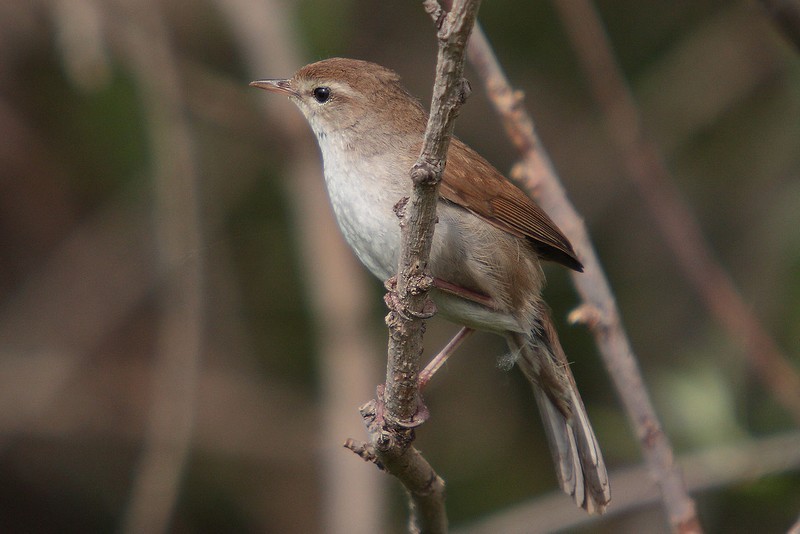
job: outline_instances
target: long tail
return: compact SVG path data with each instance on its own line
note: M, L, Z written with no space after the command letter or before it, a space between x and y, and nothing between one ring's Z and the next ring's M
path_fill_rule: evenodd
M562 489L574 498L578 506L590 513L602 514L611 497L607 472L598 443L588 418L566 358L547 310L542 310L536 326L530 337L519 334L510 334L507 339L511 350L519 355L517 362L523 373L533 384L534 393L542 418Z

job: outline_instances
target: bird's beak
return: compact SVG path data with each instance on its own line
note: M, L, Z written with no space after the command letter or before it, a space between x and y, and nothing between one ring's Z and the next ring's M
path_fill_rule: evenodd
M288 96L297 96L297 92L291 86L290 80L286 79L273 79L271 80L259 80L250 82L250 86L256 87L268 91L287 95Z

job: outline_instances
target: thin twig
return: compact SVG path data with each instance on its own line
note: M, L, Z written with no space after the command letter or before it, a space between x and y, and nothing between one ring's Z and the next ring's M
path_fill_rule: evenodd
M687 493L679 470L674 464L672 449L658 419L644 384L637 362L622 324L615 300L590 241L584 224L567 197L535 132L533 122L523 107L521 93L512 90L487 41L480 28L476 27L469 45L469 57L485 84L490 100L500 115L510 138L523 157L514 174L524 180L524 185L566 234L575 247L586 271L573 274L573 281L584 302L581 316L593 318L587 324L591 331L631 423L634 427L647 465L661 489L663 502L673 529L680 532L697 532L701 530L696 515L694 502Z
M788 359L742 298L730 276L715 257L699 225L676 185L659 150L646 136L636 104L613 53L609 40L597 11L588 0L556 0L555 5L560 13L596 99L602 111L605 125L621 156L629 178L646 204L680 269L710 313L744 349L749 363L778 402L800 423L800 377Z
M386 300L390 308L386 321L390 331L385 389L378 391L378 402L367 404L363 412L372 447L382 466L401 481L410 494L411 510L410 531L447 532L447 520L444 502L444 482L411 444L414 438L414 427L425 420L425 410L419 399L419 375L424 319L432 315L434 308L428 294L433 282L427 268L435 223L439 186L457 112L467 93L463 73L466 46L477 14L480 0L461 0L454 3L452 10L446 12L433 0L424 2L426 10L436 13L439 43L436 76L430 114L420 156L411 170L412 190L409 200L398 202L397 211L401 219L401 248L396 284L386 283L390 290Z

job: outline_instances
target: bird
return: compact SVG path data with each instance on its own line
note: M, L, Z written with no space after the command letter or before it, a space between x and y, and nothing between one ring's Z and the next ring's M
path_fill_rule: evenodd
M428 267L435 283L430 294L440 315L469 331L481 329L505 337L513 360L532 385L561 488L589 513L603 513L611 498L608 476L603 456L549 312L541 295L545 280L541 262L549 260L581 273L583 266L567 237L536 203L479 154L454 136L450 143L439 191L437 219ZM250 85L289 97L303 114L317 138L323 162L325 184L338 226L359 260L378 278L385 281L397 273L400 247L400 227L393 209L397 201L411 194L409 173L421 150L428 115L419 101L403 87L397 72L369 61L344 58L332 58L305 65L289 78L256 80Z

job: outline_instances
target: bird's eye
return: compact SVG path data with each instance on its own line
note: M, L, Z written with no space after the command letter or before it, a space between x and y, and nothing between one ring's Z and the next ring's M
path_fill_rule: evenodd
M331 91L329 87L323 87L319 87L315 88L312 92L313 96L317 102L322 103L327 102L330 98Z

